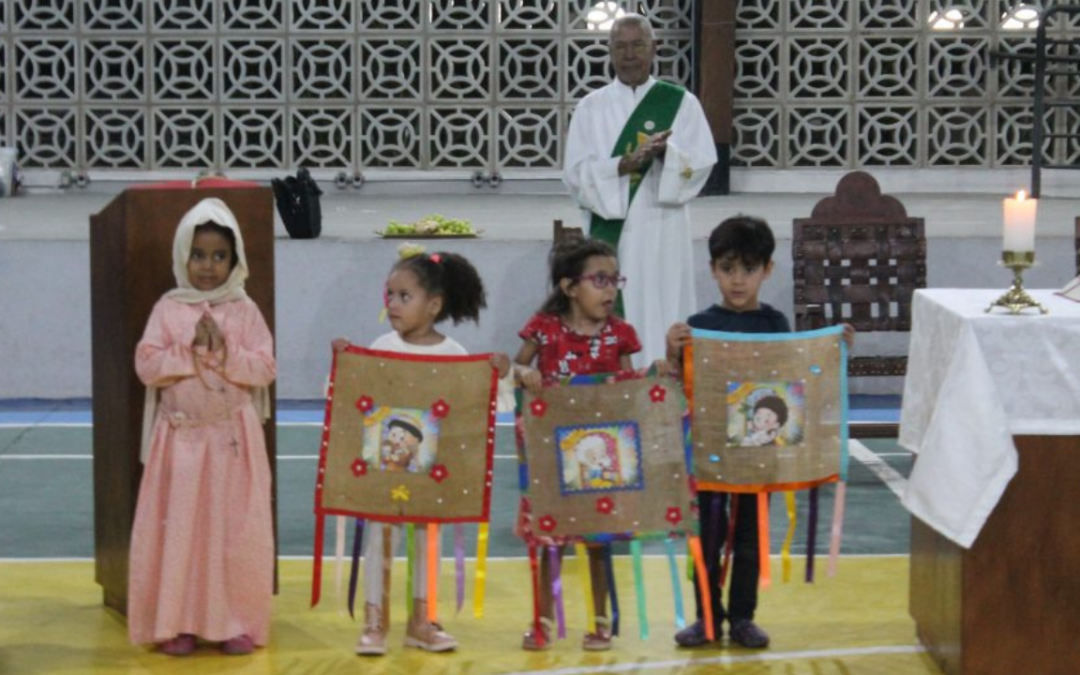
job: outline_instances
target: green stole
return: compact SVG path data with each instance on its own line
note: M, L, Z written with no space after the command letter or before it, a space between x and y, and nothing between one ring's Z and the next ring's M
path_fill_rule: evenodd
M651 135L670 129L681 103L685 89L670 83L657 80L634 110L618 137L611 156L620 157L633 152L646 135ZM608 242L617 251L625 219L606 219L593 212L591 217L590 236ZM632 203L643 177L652 165L651 159L630 175L628 206ZM616 302L616 312L620 317L624 315L621 291Z

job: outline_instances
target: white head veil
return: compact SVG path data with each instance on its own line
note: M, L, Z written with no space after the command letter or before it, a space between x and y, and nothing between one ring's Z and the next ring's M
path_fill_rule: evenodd
M182 303L197 304L203 302L214 304L247 298L243 285L249 274L241 231L234 215L222 200L217 198L205 198L185 214L178 225L173 244L173 271L178 286L165 296ZM196 227L212 222L229 230L234 234L237 263L224 284L209 291L201 291L194 288L189 279L187 269Z

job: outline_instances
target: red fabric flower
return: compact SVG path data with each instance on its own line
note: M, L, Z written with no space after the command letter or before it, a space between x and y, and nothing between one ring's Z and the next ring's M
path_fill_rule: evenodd
M431 408L431 412L436 419L442 419L449 413L450 407L443 399L440 399L434 403Z
M356 407L361 413L366 414L374 407L374 401L368 396L364 395L357 400L355 404Z
M649 394L651 401L655 403L665 401L666 395L666 389L658 384L650 389Z
M351 464L351 469L355 477L359 477L365 475L367 472L368 466L367 462L362 459L357 459Z
M438 483L440 483L448 477L448 471L444 465L440 464L435 464L432 468L429 474L430 477Z
M557 521L553 517L549 515L545 515L540 519L538 524L541 530L548 532L552 531L557 526Z
M544 400L540 399L536 399L530 404L530 408L533 415L537 417L543 417L545 413L547 408L547 404Z
M437 264L441 262L441 257L440 255L436 253L437 254L432 254L428 257L432 262Z
M614 501L609 497L605 496L598 499L596 503L596 510L601 513L606 515L611 513L614 508Z
M682 521L682 516L681 509L677 507L668 507L665 518L673 525L677 525Z

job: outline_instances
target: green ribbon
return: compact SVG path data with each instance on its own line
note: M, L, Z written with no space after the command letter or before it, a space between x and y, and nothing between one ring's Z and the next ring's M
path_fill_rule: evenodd
M678 566L676 559L674 545L671 539L665 537L664 542L665 550L668 561L673 590L673 594L675 605L675 615L676 627L680 629L685 628L685 616Z
M640 540L635 539L630 542L630 547L633 559L634 579L637 608L641 639L646 641L649 636L647 613L644 585L644 579L642 557L642 546Z

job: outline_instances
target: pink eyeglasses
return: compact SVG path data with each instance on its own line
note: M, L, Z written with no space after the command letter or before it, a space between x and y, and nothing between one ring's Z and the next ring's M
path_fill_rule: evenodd
M604 289L610 286L614 286L617 290L625 288L626 282L626 277L614 275L610 275L603 273L594 273L596 274L584 275L577 278L578 281L583 280L589 280L596 289Z

